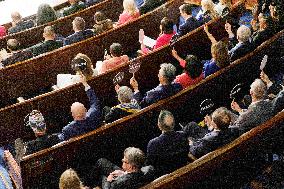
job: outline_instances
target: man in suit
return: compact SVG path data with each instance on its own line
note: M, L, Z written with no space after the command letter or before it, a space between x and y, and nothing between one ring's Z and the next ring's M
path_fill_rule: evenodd
M232 31L231 26L229 23L225 23L225 28L227 32L229 35L229 40L231 49L229 50L229 54L231 61L237 60L238 59L245 55L252 50L252 44L250 43L251 31L247 26L243 25L240 26L237 31L237 37L235 37L235 35Z
M102 189L133 189L138 188L144 185L144 173L140 170L143 165L145 161L145 157L144 153L140 149L132 147L127 147L124 152L124 156L122 160L122 168L119 167L108 160L103 158L99 159L95 167L98 172L102 178Z
M1 61L2 66L6 66L11 65L15 63L20 62L33 57L33 55L31 51L29 50L20 50L20 43L15 39L9 39L7 42L7 49L11 52L6 58Z
M162 133L161 135L149 141L147 148L147 157L146 164L154 166L157 176L160 176L164 174L167 174L187 164L188 160L188 141L186 136L184 132L174 131L175 123L174 117L171 112L165 110L161 110L158 120L158 127Z
M143 108L156 102L162 99L166 98L175 94L182 90L182 86L178 83L173 83L174 78L175 80L175 75L176 69L172 64L168 63L165 63L161 64L158 76L160 83L157 87L149 91L148 91L143 97L138 88L138 83L133 76L130 80L130 84L134 90L134 94L133 98L138 102L139 102L140 106Z
M94 92L86 82L86 78L82 75L81 76L81 81L85 88L85 90L90 102L90 107L88 111L87 110L83 104L78 102L74 102L71 106L71 110L72 116L74 120L62 129L62 131L58 136L61 141L67 140L73 137L93 130L97 128L101 125L102 121L102 115L99 103L99 101Z
M85 3L81 2L83 1L75 0L68 0L68 1L70 4L70 6L64 9L62 13L63 16L67 16L79 11L85 9L86 7Z
M88 29L85 30L85 23L84 19L80 17L76 17L73 21L72 23L73 27L73 29L75 33L71 35L66 38L65 38L64 42L64 46L67 45L68 45L84 40L93 36L94 34L92 30Z
M23 21L22 17L19 12L13 12L12 14L11 12L12 23L12 27L8 29L8 33L11 34L19 32L23 30L25 30L29 28L34 27L34 22L31 20Z
M32 52L34 56L37 56L46 52L48 52L54 50L63 46L63 43L64 42L55 40L56 36L54 30L52 26L46 26L43 33L44 41L29 48Z
M214 111L211 118L207 120L207 124L214 129L212 131L207 134L202 138L194 142L190 142L190 153L196 158L198 158L230 142L234 139L234 135L232 135L230 128L229 130L229 126L231 123L232 117L232 113L224 107L220 107Z
M250 89L250 94L252 99L252 103L249 106L247 110L245 110L241 109L239 105L234 101L231 104L231 108L236 111L240 114L235 122L232 127L237 129L239 130L239 134L242 134L259 125L263 123L269 119L273 116L273 110L272 103L268 100L264 99L266 98L267 88L266 84L260 79L257 79L251 84Z
M184 35L200 26L199 22L197 21L195 17L192 16L192 6L188 4L184 4L179 7L179 8L181 16L184 18L185 22L184 24L180 25L177 33L174 37L174 38L183 36Z
M145 0L143 3L143 0L141 4L141 0L136 0L137 6L139 9L139 11L141 15L151 11L158 7L159 6L166 2L165 0Z

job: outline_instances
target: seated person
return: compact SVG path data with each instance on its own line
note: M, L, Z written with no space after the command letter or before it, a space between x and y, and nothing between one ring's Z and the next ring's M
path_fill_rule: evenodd
M225 28L229 36L230 46L233 48L230 48L229 53L231 62L240 58L245 55L252 50L252 44L250 43L251 31L247 26L243 25L240 26L237 31L237 37L234 36L236 35L232 32L231 25L232 24L226 23L225 26Z
M37 26L39 26L47 23L50 22L57 20L57 16L55 10L48 4L44 3L40 5L39 5L36 17L36 22Z
M85 29L85 23L84 19L80 17L76 17L73 21L72 23L74 32L76 33L72 34L65 38L64 42L64 46L73 44L74 43L84 40L88 38L93 37L94 33L91 29Z
M129 59L127 55L122 55L122 46L118 43L113 43L110 47L110 55L105 56L105 60L102 62L102 66L99 68L97 67L98 74L101 74L118 66L129 61Z
M247 110L245 110L241 109L237 102L233 101L232 100L231 107L232 109L240 113L240 114L237 119L234 123L232 127L239 130L240 135L259 125L263 123L269 119L273 116L273 109L271 101L267 100L266 101L267 87L264 82L260 79L257 79L251 84L250 89L250 93L252 101Z
M30 28L34 27L34 22L31 20L24 21L22 18L22 17L19 12L13 12L12 14L11 12L12 23L12 27L8 29L8 34L16 33Z
M27 49L32 50L33 56L37 56L47 52L49 52L59 48L63 46L63 42L61 41L55 41L56 35L52 26L46 26L44 29L43 35L44 41L33 46Z
M159 67L161 67L159 71L158 76L160 84L156 87L153 89L149 91L148 91L143 97L138 88L138 83L134 77L133 76L130 80L130 84L134 90L134 99L136 99L139 103L142 108L143 108L152 104L160 100L171 96L177 93L182 90L182 86L178 83L172 83L175 77L176 68L171 64L169 63L164 63Z
M203 65L198 59L198 58L193 55L188 55L184 61L177 53L178 52L173 49L172 52L173 57L177 59L179 62L182 68L184 68L184 73L183 73L180 75L176 76L174 82L179 83L182 85L183 89L184 89L192 85L199 83L203 78L204 80Z
M188 142L185 133L178 131L174 131L175 123L174 115L170 112L163 109L160 113L158 120L158 126L159 130L163 133L159 136L149 141L147 148L147 157L146 164L154 166L157 176L162 176L160 175L168 174L177 169L187 164L188 160Z
M96 35L97 35L113 28L113 24L111 20L104 17L106 16L101 12L99 11L95 13L94 18L95 23L93 27L94 33Z
M77 0L68 0L68 1L70 4L70 6L63 9L62 15L65 16L67 16L79 11L85 9L86 7L85 3L81 2L83 1Z
M75 171L71 168L69 169L68 169L61 174L59 182L59 189L88 189L88 187L84 187L79 177Z
M22 188L21 171L19 166L13 157L11 153L7 150L4 150L1 146L0 151L0 188L3 189L11 189L15 186L17 188Z
M48 136L46 132L46 124L44 120L44 118L40 111L36 110L33 110L31 113L26 116L25 121L26 126L30 127L33 131L36 137L36 139L28 142L26 144L26 148L25 155L28 155L34 153L43 149L48 148L58 143L59 143L59 139L57 135L52 135Z
M200 24L201 25L208 22L212 19L214 19L218 17L218 13L214 10L215 4L211 1L213 0L201 0L201 8L202 8L197 15L196 18Z
M273 28L271 27L272 23L272 21L270 17L267 17L263 16L259 18L259 27L257 31L253 33L251 37L252 37L252 44L254 48L256 48L264 42L273 36L274 32L273 33Z
M197 28L201 25L199 23L192 15L192 6L188 4L184 4L179 7L179 8L181 16L184 18L185 22L185 23L179 26L177 34L173 37L180 37Z
M116 87L117 97L120 104L111 108L109 112L105 115L105 122L108 123L112 122L116 120L131 114L138 112L140 109L140 107L138 103L134 100L132 100L133 96L133 92L132 91L129 87L125 86L121 86L121 87L117 85Z
M0 25L0 39L5 36L6 36L6 28L5 27Z
M174 26L173 21L169 19L166 17L165 17L161 20L160 29L160 34L158 38L156 39L156 43L153 48L153 50L161 47L165 45L169 44L171 39L175 33L173 27ZM148 47L147 49L145 45L142 40L141 42L141 49L144 55L145 54L149 52L149 51Z
M141 14L141 15L151 11L160 6L166 2L166 0L145 0L143 4L142 4L139 9L139 5L138 7Z
M15 63L20 62L33 57L33 55L31 51L29 50L20 50L20 43L15 39L9 39L7 42L7 48L10 52L6 58L1 61L2 66L6 66L11 65Z
M124 11L120 14L119 19L117 23L117 26L120 25L124 24L139 17L140 15L139 10L137 8L134 0L123 0L123 5Z
M101 184L100 184L102 188L107 189L137 188L138 188L144 185L144 174L141 170L141 168L144 164L145 160L145 156L143 152L140 149L132 147L127 147L124 152L124 156L122 160L122 168L119 167L108 160L103 158L98 160L96 165L95 167L97 171L97 172L101 174L96 176L101 176L102 180Z
M276 114L281 111L283 111L284 107L284 90L281 90L278 94L273 100L272 102L273 106L273 110L274 114Z
M85 2L87 7L94 5L104 0L86 0Z
M231 0L219 0L219 3L215 5L214 10L215 8L215 10L218 14L220 16L224 15L228 12L230 11L232 4L231 5Z
M212 59L210 60L203 61L204 63L204 73L205 77L206 77L212 74L229 65L230 63L230 58L228 52L228 48L226 43L222 41L217 42L213 36L209 33L207 25L206 26L205 24L204 29L208 37L211 41L212 45L211 46L211 53Z
M78 102L74 102L71 106L71 110L72 116L74 120L62 129L62 131L58 136L61 141L67 140L73 137L93 130L97 128L101 125L102 121L102 116L98 98L96 96L94 92L86 82L86 78L82 75L81 76L81 81L85 88L86 93L88 96L90 103L90 107L88 111L87 110L83 104Z
M215 110L212 115L212 119L210 123L209 123L213 129L214 130L204 136L204 137L190 145L190 152L194 157L198 158L230 142L234 139L230 129L229 130L229 126L231 122L231 113L226 108L222 107Z

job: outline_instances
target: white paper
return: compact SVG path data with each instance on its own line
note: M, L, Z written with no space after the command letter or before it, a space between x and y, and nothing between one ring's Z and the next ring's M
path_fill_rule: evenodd
M151 37L144 36L144 38L143 42L145 45L145 46L153 48L155 46L156 42L156 40L149 38Z
M63 74L58 74L57 77L57 87L59 88L63 88L73 84L81 82L80 81L80 77L79 75Z

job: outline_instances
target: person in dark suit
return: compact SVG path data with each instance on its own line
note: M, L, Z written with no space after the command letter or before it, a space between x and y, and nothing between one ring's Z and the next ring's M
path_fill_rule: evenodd
M31 51L29 50L20 50L20 43L15 39L9 39L7 42L7 48L11 53L10 55L1 61L2 66L6 66L11 65L15 63L20 62L33 57L33 55Z
M139 4L137 4L137 5L139 9L139 11L141 15L151 11L158 7L159 6L166 2L165 0L145 0L143 4L139 6Z
M144 185L145 184L144 177L144 173L140 170L143 165L145 161L145 157L144 153L140 149L132 147L127 147L124 152L124 156L122 160L122 168L119 167L108 160L104 158L99 159L95 167L98 172L102 178L102 182L101 187L104 189L135 189L140 187Z
M184 24L180 25L177 34L172 38L180 37L195 29L200 26L199 22L197 21L195 17L192 16L192 6L188 4L184 4L179 7L179 8L181 16L184 18L185 22Z
M284 90L283 90L279 92L277 96L273 99L272 104L273 102L273 112L276 114L284 109Z
M224 107L220 107L214 111L212 115L212 119L208 120L207 119L207 124L209 124L213 129L212 131L207 134L202 138L190 144L190 153L196 158L198 158L222 146L232 141L234 138L229 127L231 123L232 118L231 117L232 113Z
M111 108L109 112L105 115L105 122L108 123L115 121L123 117L130 115L139 111L140 109L140 107L138 103L134 100L132 100L133 94L132 90L129 87L125 86L121 86L121 88L118 84L115 88L115 89L117 93L119 104Z
M64 9L62 13L63 16L67 16L79 11L85 9L86 7L85 3L81 2L83 1L75 0L68 0L68 1L70 4L70 6Z
M245 55L252 50L252 44L250 43L251 31L247 26L243 25L240 26L237 31L237 37L235 37L235 35L232 31L231 26L229 23L225 23L225 28L227 32L229 35L230 48L229 53L231 61L232 62L240 58Z
M175 123L174 117L171 112L165 110L161 110L158 120L158 126L162 133L161 135L149 141L147 148L147 157L146 164L154 166L157 177L162 175L167 174L187 164L188 160L188 143L187 138L184 132L178 131L174 131Z
M177 83L173 83L174 78L175 80L175 75L176 69L172 64L168 63L162 63L159 71L158 78L159 76L160 85L159 85L155 88L147 92L146 93L143 97L138 88L138 83L134 77L133 76L130 80L130 84L134 90L134 94L133 98L139 102L140 106L143 108L156 102L162 99L166 98L175 94L182 90L182 88L181 84Z
M239 134L242 134L259 125L263 123L269 119L273 116L273 109L272 102L268 100L266 100L267 88L266 84L260 79L257 79L251 84L250 89L250 94L252 99L252 103L249 106L247 110L245 110L241 109L239 105L234 101L231 104L231 108L236 111L240 113L240 114L237 119L233 125L233 128L237 128L239 130Z
M97 128L101 125L102 121L102 116L101 109L99 104L99 100L96 96L94 92L87 83L86 80L85 76L81 75L81 81L85 88L85 90L90 102L90 107L88 111L87 111L85 107L82 103L76 102L74 102L71 106L71 110L72 116L74 120L62 129L62 131L58 136L61 141L67 140L73 137L93 130Z
M31 20L23 21L22 17L19 12L13 12L12 14L11 12L12 23L12 27L8 29L8 34L12 34L15 33L28 29L32 27L34 27L34 22Z
M84 40L93 36L94 34L92 30L88 29L85 30L85 23L84 19L80 17L76 17L73 21L72 23L73 25L73 29L75 33L65 38L64 42L64 46L67 45L68 45Z
M31 113L26 116L25 120L26 126L30 127L33 131L37 139L29 141L26 144L26 150L25 155L28 155L34 153L38 151L52 146L60 142L58 136L56 135L52 135L48 136L46 132L46 124L44 120L44 118L40 111L36 110L33 110Z
M46 26L44 29L43 36L45 40L44 41L33 46L29 48L32 52L34 56L37 56L44 53L54 50L63 46L63 42L61 41L55 41L56 35L52 26Z

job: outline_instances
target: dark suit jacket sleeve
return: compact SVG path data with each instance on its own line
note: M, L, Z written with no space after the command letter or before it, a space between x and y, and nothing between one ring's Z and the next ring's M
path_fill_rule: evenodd
M153 103L157 101L158 97L156 92L153 88L152 90L148 91L143 98L143 96L142 96L140 92L139 92L135 94L134 95L134 99L137 100L138 103L140 104L141 108L147 107L147 106L152 104Z
M95 119L99 120L101 119L101 115L100 102L95 93L93 89L92 90L91 88L87 90L86 93L89 99L90 105L90 107L87 113L86 117L92 117L92 119Z
M147 154L146 165L155 165L155 160L156 162L154 152L155 150L153 146L154 146L152 141L149 141L148 145L147 146Z
M198 158L206 154L210 151L209 147L210 145L208 140L207 142L207 140L203 138L195 142L194 143L191 147L190 145L190 153L196 157Z
M127 185L125 181L126 181L127 178L121 177L122 178L118 178L118 179L111 182L106 181L105 184L104 184L102 189L125 189L126 185Z
M283 110L284 106L284 90L282 90L272 102L273 102L273 110L275 114L276 114L281 111Z
M235 36L231 38L229 38L229 46L228 47L230 51L233 47L235 47L238 42L236 36Z

